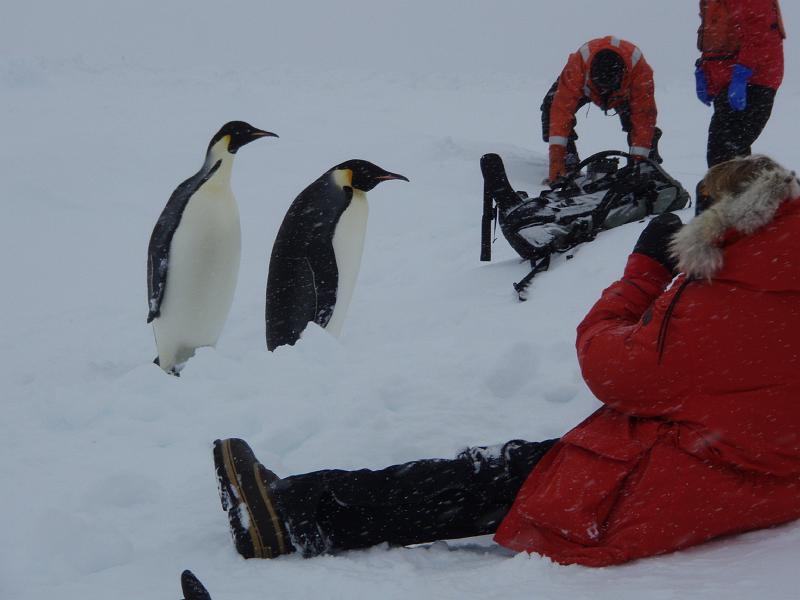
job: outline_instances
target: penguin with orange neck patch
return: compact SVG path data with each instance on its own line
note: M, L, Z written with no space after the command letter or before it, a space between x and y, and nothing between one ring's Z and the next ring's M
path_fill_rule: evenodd
M389 172L366 160L349 160L330 169L300 193L291 205L279 229L270 258L266 295L266 338L268 350L272 351L282 345L294 345L309 322L314 322L335 335L339 335L351 300L360 267L368 215L367 193L384 180L408 180L405 176Z

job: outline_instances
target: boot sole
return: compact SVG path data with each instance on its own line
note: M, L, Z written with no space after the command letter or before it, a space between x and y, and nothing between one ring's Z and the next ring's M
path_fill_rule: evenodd
M214 457L220 488L220 497L223 509L228 513L234 535L237 551L246 558L271 558L291 552L285 539L281 522L275 509L274 502L263 479L273 474L265 469L254 457L244 469L237 468L235 457L235 445L242 445L252 457L252 453L244 442L236 439L228 439L214 442ZM240 511L244 508L247 513L247 528L243 525Z

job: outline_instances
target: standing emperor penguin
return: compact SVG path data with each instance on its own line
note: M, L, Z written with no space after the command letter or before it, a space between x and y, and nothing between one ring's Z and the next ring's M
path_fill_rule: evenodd
M158 356L154 362L167 372L176 375L198 347L216 345L231 306L238 275L241 246L241 233L238 209L230 184L231 170L237 150L258 138L277 135L256 128L242 121L233 121L224 125L211 139L203 166L196 174L179 185L170 197L153 230L148 249L147 271L149 310L147 322L153 324Z
M291 205L278 232L270 258L266 295L266 338L268 351L285 344L294 345L309 322L313 321L335 335L339 334L352 296L359 270L366 230L368 209L366 193L385 180L409 180L404 176L386 171L374 164L364 160L349 160L330 169L300 193Z

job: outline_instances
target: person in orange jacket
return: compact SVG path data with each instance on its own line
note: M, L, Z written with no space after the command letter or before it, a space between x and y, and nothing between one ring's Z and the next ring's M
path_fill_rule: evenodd
M708 106L713 103L714 111L708 132L707 162L710 167L738 156L745 156L751 154L751 146L763 130L771 114L776 92L782 82L784 71L783 40L785 35L778 0L700 0L701 25L698 30L697 48L702 54L696 63L696 92L699 100Z
M248 444L237 437L215 441L213 454L220 495L237 551L246 558L271 558L296 551L307 557L381 544L406 545L494 533L496 542L517 552L537 552L559 563L600 567L680 550L722 536L769 527L800 518L800 332L800 183L794 174L765 156L751 156L716 165L703 178L713 206L685 226L671 212L654 217L641 233L620 279L609 286L578 327L576 347L583 378L602 406L558 440L535 442L516 440L492 447L470 447L452 459L419 460L378 470L329 469L280 478L260 462ZM537 418L533 413L509 418Z
M615 110L628 137L629 152L636 157L648 157L661 162L657 149L657 142L662 132L656 127L657 108L655 102L653 72L639 49L633 43L611 36L590 40L576 52L571 54L558 79L547 93L541 106L543 140L549 143L549 182L553 182L576 166L579 162L575 141L578 137L574 130L576 122L575 112L591 101L605 111Z

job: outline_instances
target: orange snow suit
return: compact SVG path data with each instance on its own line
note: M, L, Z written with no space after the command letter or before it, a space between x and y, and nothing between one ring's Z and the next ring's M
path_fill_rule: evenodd
M605 110L618 108L624 105L629 106L632 128L630 135L630 153L637 156L648 157L653 138L657 114L654 92L653 71L638 48L630 42L611 36L590 40L576 52L571 54L558 80L558 87L551 107L549 133L550 155L550 181L565 173L564 161L568 142L574 126L574 116L579 104L588 99ZM590 80L590 66L593 58L600 50L612 50L624 60L626 68L620 89L611 96L606 104Z

